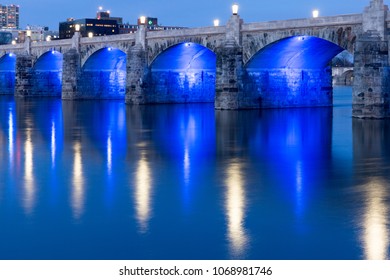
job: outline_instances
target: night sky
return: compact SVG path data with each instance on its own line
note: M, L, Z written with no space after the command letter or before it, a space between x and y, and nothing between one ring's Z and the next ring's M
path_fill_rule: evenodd
M147 0L92 0L88 1L74 0L17 0L10 2L0 0L1 4L19 4L21 8L21 29L29 25L47 26L54 30L58 30L58 23L70 17L76 18L94 18L99 5L106 10L110 10L112 16L123 17L124 22L135 23L137 18L141 15L158 17L160 25L170 25L190 27L211 26L215 18L219 18L223 26L231 14L231 4L235 1L219 0ZM320 16L359 13L369 4L369 0L254 0L239 0L240 9L239 13L245 22L254 22L283 19L301 18L310 17L312 9L320 9Z

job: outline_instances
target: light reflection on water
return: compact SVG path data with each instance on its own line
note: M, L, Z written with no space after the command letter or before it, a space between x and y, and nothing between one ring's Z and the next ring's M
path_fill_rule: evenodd
M351 119L350 89L340 88L335 95L336 107L331 108L248 111L215 111L209 104L147 106L133 107L114 101L93 101L75 102L47 99L17 100L0 96L0 226L2 230L0 242L0 259L262 259L389 259L390 145L390 125L385 121L365 121Z

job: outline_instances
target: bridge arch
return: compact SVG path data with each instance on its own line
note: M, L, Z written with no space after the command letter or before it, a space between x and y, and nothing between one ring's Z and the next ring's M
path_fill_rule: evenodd
M201 44L189 42L182 42L169 47L153 60L150 66L150 74L149 78L152 86L148 94L148 97L152 103L195 103L214 102L215 96L216 62L216 54L212 51Z
M32 94L38 96L50 96L61 97L62 89L62 82L63 60L63 54L57 51L53 50L49 50L42 54L35 62L32 70L33 70L32 80L33 88Z
M291 36L272 43L266 46L255 54L248 62L245 66L247 83L247 93L256 95L262 107L276 108L281 107L332 106L332 76L330 62L335 56L345 49L329 41L313 36Z
M13 53L8 53L3 55L0 59L0 95L10 95L14 94L15 88L15 79L16 59L16 55Z
M117 48L109 47L104 47L95 52L86 60L81 69L80 92L82 98L119 99L125 99L126 83L126 53Z

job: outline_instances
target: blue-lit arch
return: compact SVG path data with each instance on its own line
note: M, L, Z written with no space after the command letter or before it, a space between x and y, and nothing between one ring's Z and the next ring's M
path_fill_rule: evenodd
M333 101L332 84L332 72L330 64L331 60L344 49L333 43L323 39L311 36L294 36L279 40L263 48L252 57L245 66L246 73L244 86L245 86L246 95L253 97L254 102L259 102L259 107L268 108L305 107L331 106Z
M34 87L33 94L40 96L51 96L60 97L62 92L62 82L63 60L63 54L59 52L54 50L50 50L41 55L37 60L34 65L33 70L33 83Z
M304 69L322 69L338 54L344 50L343 48L333 43L323 39L311 36L294 36L292 37L285 38L268 45L255 54L249 61L246 66L247 70L266 68L281 68Z
M199 44L188 42L184 42L172 46L164 51L154 59L150 67L152 79L152 89L149 95L151 102L164 103L184 103L207 102L214 102L215 92L216 60L216 56L214 52Z
M84 98L118 99L124 99L126 90L126 60L127 58L125 53L119 49L108 47L99 50L92 54L83 65L82 70L82 77L80 87Z
M0 59L0 95L10 95L14 94L15 88L15 79L16 59L16 55L12 53L10 53L3 55Z

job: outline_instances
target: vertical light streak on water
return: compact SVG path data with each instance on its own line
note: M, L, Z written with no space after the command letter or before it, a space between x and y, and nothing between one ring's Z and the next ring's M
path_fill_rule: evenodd
M229 164L227 170L227 178L225 182L226 187L225 202L226 213L228 221L228 240L232 257L239 258L244 255L249 239L244 226L245 218L245 212L247 205L245 194L245 183L242 171L243 167L241 163L233 159Z
M183 163L184 167L184 181L186 186L188 186L190 178L190 161L189 148L187 144L185 147L184 155L184 159Z
M11 168L13 167L14 149L14 125L12 108L10 106L9 110L8 125L9 129L8 130L8 142L9 160Z
M84 178L82 161L81 148L81 144L77 142L73 145L74 155L73 169L72 178L72 206L73 214L75 219L79 219L83 213L84 209Z
M297 160L296 167L296 212L296 213L299 218L302 214L303 208L303 185L302 162Z
M108 176L111 177L112 171L112 140L111 131L108 132L107 145L107 168Z
M148 222L149 222L152 210L151 207L152 185L152 178L150 164L146 158L145 151L142 151L137 166L135 180L135 194L136 216L141 233L147 232L148 228Z
M51 155L52 167L53 171L55 169L55 165L56 149L56 129L54 120L52 121L51 132Z
M365 257L365 259L372 260L385 260L389 258L388 252L389 248L389 240L390 236L388 219L389 211L389 207L386 201L388 201L389 195L386 191L386 182L374 177L374 179L363 187L366 193L366 205L362 223L363 229L363 242Z
M24 145L24 191L23 206L25 210L28 215L32 213L34 207L35 201L35 191L36 193L35 185L35 181L33 172L34 168L33 151L33 146L31 136L31 131L27 129L26 134L26 139Z

